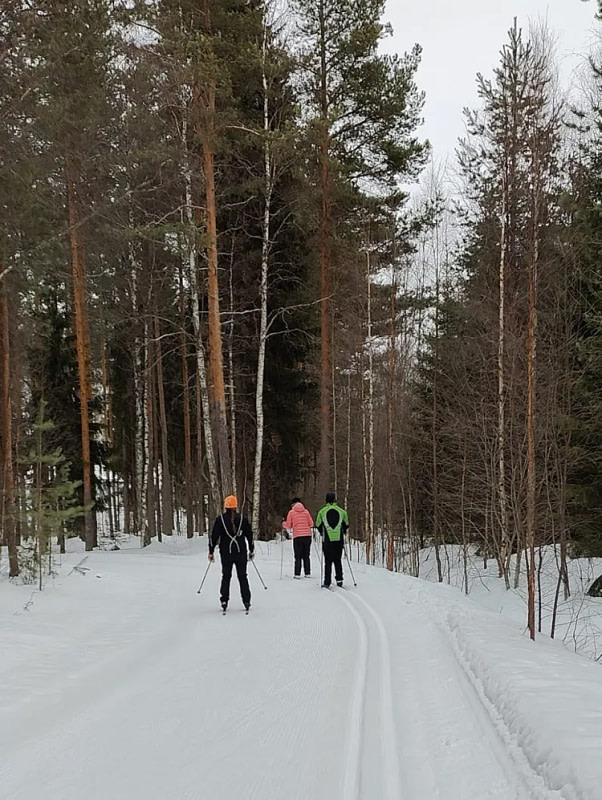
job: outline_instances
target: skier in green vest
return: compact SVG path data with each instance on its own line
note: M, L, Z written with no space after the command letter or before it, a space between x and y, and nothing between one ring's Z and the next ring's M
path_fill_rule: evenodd
M332 568L334 564L336 583L340 588L343 584L342 557L344 545L344 536L349 526L348 513L336 503L336 496L334 492L328 492L325 499L326 503L319 511L316 518L315 526L321 534L324 559L324 578L322 586L326 588L330 587Z

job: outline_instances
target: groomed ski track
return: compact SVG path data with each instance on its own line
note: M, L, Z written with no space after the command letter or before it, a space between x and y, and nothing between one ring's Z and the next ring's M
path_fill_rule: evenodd
M291 578L289 543L281 579L279 545L258 545L257 564L269 589L264 591L252 567L249 572L253 596L251 614L245 616L234 577L228 614L222 616L218 601L219 563L212 567L201 596L195 593L206 562L202 543L178 541L160 550L91 554L89 575L74 575L36 600L36 611L48 606L48 641L19 639L18 668L11 676L0 671L0 797L4 800L171 800L480 800L557 800L566 796L546 786L488 702L445 623L441 605L419 581L353 564L358 586L349 590L320 591L318 577L296 581ZM14 630L27 628L28 619L14 618Z

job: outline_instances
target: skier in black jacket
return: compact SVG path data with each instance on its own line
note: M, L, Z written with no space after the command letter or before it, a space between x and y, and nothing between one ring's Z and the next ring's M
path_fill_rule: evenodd
M235 512L238 505L236 496L230 495L224 499L224 512L215 520L209 543L209 560L214 562L214 551L219 542L220 557L222 566L222 577L220 593L220 600L222 609L225 613L229 599L232 570L235 565L240 588L241 597L246 610L250 608L251 596L247 573L247 560L254 558L254 548L253 533L247 518Z

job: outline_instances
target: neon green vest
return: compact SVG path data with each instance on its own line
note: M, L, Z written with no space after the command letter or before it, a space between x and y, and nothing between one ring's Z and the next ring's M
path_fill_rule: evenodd
M316 528L322 523L328 537L329 541L340 541L341 537L341 532L342 526L345 520L345 511L335 503L324 506L319 512L316 522ZM337 510L339 518L337 525L333 528L329 525L327 517L327 512L332 509Z

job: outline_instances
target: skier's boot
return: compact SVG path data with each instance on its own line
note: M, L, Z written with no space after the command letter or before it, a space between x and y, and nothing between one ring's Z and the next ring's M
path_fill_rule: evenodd
M341 580L337 580L336 582L338 587L343 587L343 581Z

